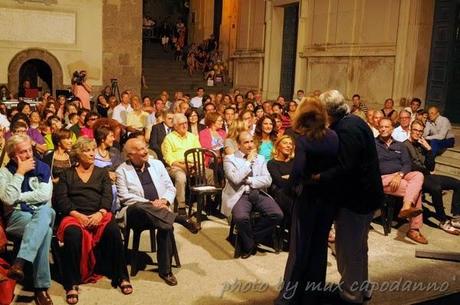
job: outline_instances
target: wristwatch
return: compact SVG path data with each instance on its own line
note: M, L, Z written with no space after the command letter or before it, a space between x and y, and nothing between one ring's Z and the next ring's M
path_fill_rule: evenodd
M404 176L404 173L402 172L400 172L398 173L401 178L405 177Z

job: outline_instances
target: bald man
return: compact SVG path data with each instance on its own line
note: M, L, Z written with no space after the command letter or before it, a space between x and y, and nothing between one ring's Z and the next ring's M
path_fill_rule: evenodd
M455 143L455 136L452 132L452 127L450 121L445 117L440 115L439 109L435 106L433 106L428 109L428 121L424 133L424 138L429 141L431 146L433 155L436 156L440 154L448 148L454 147Z
M150 228L158 228L157 239L158 246L157 257L160 277L169 285L173 286L177 285L177 281L171 271L171 263L172 247L170 234L173 234L173 223L176 222L181 224L194 234L198 233L198 227L194 222L184 216L177 215L170 211L170 206L174 201L176 194L176 190L162 162L149 158L146 142L138 138L128 139L125 145L125 152L128 160L119 166L116 171L117 177L117 190L120 202L123 207L118 216L125 218L126 222L130 223L130 227Z

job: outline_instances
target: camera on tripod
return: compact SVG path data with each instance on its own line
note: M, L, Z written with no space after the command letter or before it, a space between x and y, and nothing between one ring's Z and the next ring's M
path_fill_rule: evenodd
M82 85L82 84L86 79L86 75L87 75L86 71L83 70L79 71L78 70L74 72L72 78L72 84Z

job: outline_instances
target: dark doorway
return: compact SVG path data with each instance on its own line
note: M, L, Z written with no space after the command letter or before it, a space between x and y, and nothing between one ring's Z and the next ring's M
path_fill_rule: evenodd
M299 12L299 6L297 2L296 4L289 5L284 7L284 20L283 27L282 50L281 66L280 85L280 95L290 99L293 96L294 90L295 70L297 47L298 16Z
M31 88L38 88L42 93L42 94L46 91L53 92L52 83L52 73L51 69L49 65L43 61L38 59L32 59L27 61L20 67L19 74L19 86L18 91L20 91L23 83L27 80L31 82Z
M219 41L220 33L220 29L222 21L222 14L223 4L223 0L215 0L214 3L214 14L213 33L215 38L218 43Z
M427 104L438 106L441 110L443 114L455 123L460 123L460 25L460 0L437 0L435 4L435 14L433 24L432 44L431 48L430 69L428 77L427 92Z

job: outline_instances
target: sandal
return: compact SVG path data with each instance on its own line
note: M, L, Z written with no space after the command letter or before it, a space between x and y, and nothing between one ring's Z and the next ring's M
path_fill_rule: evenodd
M73 305L78 303L79 299L78 292L78 286L73 286L71 290L67 290L66 293L66 300L67 304Z
M133 288L129 281L127 280L121 280L118 286L120 286L119 287L121 291L124 295L128 295L132 293L133 292Z

